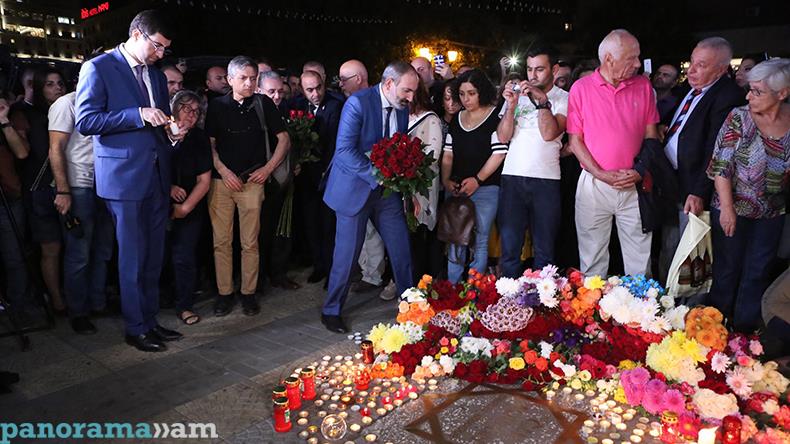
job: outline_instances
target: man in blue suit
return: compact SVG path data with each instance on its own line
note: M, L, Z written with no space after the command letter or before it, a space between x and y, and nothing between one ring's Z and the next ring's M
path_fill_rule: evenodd
M162 58L171 41L168 36L172 35L162 15L158 11L149 10L138 13L130 25L129 39L110 52L86 62L81 69L76 98L76 129L85 136L93 136L97 194L105 200L114 220L119 249L119 277L127 343L143 351L161 351L166 349L164 341L181 339L181 334L161 327L156 320L159 302L158 283L162 265L165 228L169 205L171 151L183 135L170 129L168 94L165 76L151 64Z
M336 212L337 220L334 255L328 285L328 293L322 309L322 322L329 331L344 333L348 330L340 315L349 289L352 265L357 262L364 238L367 221L371 219L382 237L389 255L398 291L402 292L412 285L412 272L408 230L406 225L402 197L399 193L392 193L387 198L383 198L383 189L374 176L368 155L375 143L398 132L406 133L408 122L409 106L419 85L417 73L407 62L397 61L388 65L383 73L381 83L358 92L348 98L342 110L334 154L323 200Z

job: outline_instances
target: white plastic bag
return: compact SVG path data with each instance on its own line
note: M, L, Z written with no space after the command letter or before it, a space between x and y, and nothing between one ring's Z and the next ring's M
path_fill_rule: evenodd
M670 267L667 282L667 295L677 298L687 298L708 293L712 282L712 268L713 256L710 220L710 213L706 210L698 217L692 213L688 214L689 220L682 235ZM700 260L702 264L702 275L695 279L693 275L695 265L699 266ZM691 280L687 279L688 275L681 270L688 266L692 267L691 274ZM699 257L697 264L693 262Z

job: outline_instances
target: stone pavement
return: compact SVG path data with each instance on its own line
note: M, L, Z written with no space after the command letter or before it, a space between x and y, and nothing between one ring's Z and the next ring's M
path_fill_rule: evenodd
M289 442L275 435L271 423L271 387L294 369L320 359L323 355L352 354L358 347L344 335L327 332L320 322L320 306L325 293L320 284L304 284L302 289L294 291L268 289L260 300L262 310L258 316L244 317L238 304L229 316L217 318L211 314L211 300L197 306L202 319L197 325L186 326L176 319L172 310L162 310L160 324L185 333L185 339L169 344L168 351L161 353L143 353L124 344L122 320L118 317L98 319L96 323L99 333L93 336L77 336L63 319L53 330L31 334L32 351L21 352L13 338L0 338L0 369L20 373L21 382L13 386L14 393L0 396L0 422L182 422L214 422L219 438L210 442L244 443ZM353 331L367 332L375 323L394 320L396 301L385 302L373 292L349 295L344 316ZM305 282L308 270L304 270L295 280ZM201 442L197 440L175 439L171 442ZM290 433L289 440L305 442Z

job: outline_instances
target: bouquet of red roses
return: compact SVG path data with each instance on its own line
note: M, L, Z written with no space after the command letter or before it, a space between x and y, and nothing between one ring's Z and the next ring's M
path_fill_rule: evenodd
M293 148L293 151L297 153L295 163L300 164L307 162L315 162L321 159L317 154L319 142L319 136L313 129L315 122L315 116L311 113L300 110L291 110L286 125Z
M396 133L390 138L385 138L373 145L370 157L374 170L374 174L377 179L384 187L384 198L393 192L398 192L403 195L407 208L411 208L412 202L411 197L418 193L426 197L436 173L431 167L435 159L424 152L422 141L418 138L412 138L405 134ZM412 231L416 229L417 221L412 211L406 211L407 220Z

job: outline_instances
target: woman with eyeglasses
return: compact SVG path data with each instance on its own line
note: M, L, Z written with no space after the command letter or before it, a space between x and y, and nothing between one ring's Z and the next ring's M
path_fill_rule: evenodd
M61 72L51 67L37 69L33 76L33 93L32 104L21 100L11 107L10 122L20 137L30 148L30 154L21 165L20 177L22 182L23 202L26 210L33 239L41 248L41 273L55 313L66 315L66 308L60 288L61 275L60 268L61 240L61 226L58 213L53 202L55 198L55 192L51 185L53 177L48 160L49 147L48 112L51 105L66 92L64 78Z
M200 317L194 310L194 294L197 271L196 259L198 242L207 209L204 197L208 191L211 178L212 159L209 139L205 132L196 125L201 113L200 95L188 90L181 90L171 100L172 115L179 132L187 132L178 149L174 151L172 166L171 207L171 223L169 235L175 291L175 305L177 317L186 325L192 325L200 321Z
M790 105L786 102L790 94L790 59L773 59L757 64L749 73L748 105L733 109L726 119L719 133L707 174L714 181L715 189L711 205L711 216L714 253L713 282L710 294L710 303L718 308L728 318L731 325L738 331L752 332L759 327L761 298L769 284L769 264L775 256L783 228L790 164Z

